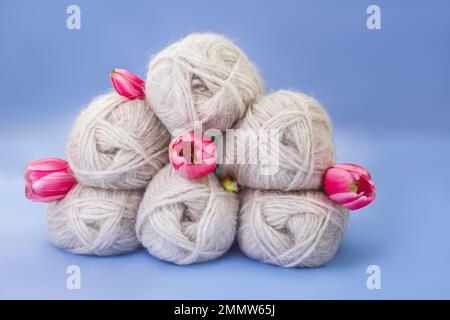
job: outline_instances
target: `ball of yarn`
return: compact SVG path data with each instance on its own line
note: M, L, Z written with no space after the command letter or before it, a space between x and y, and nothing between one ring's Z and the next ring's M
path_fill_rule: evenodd
M316 189L321 186L326 169L335 162L335 153L330 120L326 112L316 100L301 93L285 91L280 91L260 98L248 110L244 118L234 126L233 138L227 137L227 144L231 141L233 148L227 145L226 152L225 163L222 168L225 174L235 177L241 185L259 189L295 190Z
M149 64L146 85L146 95L157 115L173 135L177 129L178 134L194 130L194 122L201 122L203 131L212 128L222 130L230 128L235 121L242 117L247 107L256 97L262 93L262 81L256 68L236 45L224 36L206 33L208 34L192 34L164 49L153 58Z
M212 174L198 180L188 180L183 177L169 165L156 174L148 186L138 212L136 227L136 233L143 246L153 255L161 259L182 265L206 261L217 258L227 251L234 241L236 230L238 204L237 195L225 192L217 178Z
M113 92L112 92L94 99L82 112L76 122L69 138L68 149L68 162L78 182L84 185L110 189L134 189L145 188L152 176L168 162L167 155L167 147L170 141L170 135L162 124L152 111L148 103L143 100L129 100Z
M289 192L270 191L247 189L243 194L242 205L239 215L238 242L241 249L246 255L259 261L285 267L317 267L323 265L333 258L344 235L348 221L348 211L330 201L321 191Z
M124 191L108 190L83 186L78 183L62 200L50 204L46 221L46 229L50 239L56 246L73 253L80 254L104 256L122 254L132 251L140 246L135 233L135 226L137 211L144 192L133 190Z

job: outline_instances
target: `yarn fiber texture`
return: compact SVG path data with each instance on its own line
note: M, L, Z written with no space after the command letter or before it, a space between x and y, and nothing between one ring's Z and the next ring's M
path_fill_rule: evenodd
M129 100L112 92L105 95L97 97L81 113L75 124L69 139L68 148L68 162L78 182L84 185L109 189L134 189L145 188L152 176L168 162L166 149L170 141L170 134L155 115L146 100Z
M239 246L246 255L259 261L284 267L315 267L322 266L333 258L344 235L348 222L348 211L330 201L321 191L287 192L256 190L249 189L244 192L242 204L239 215L238 240Z
M251 188L288 191L295 190L318 189L321 185L326 169L335 162L335 155L331 124L327 113L315 99L301 93L286 91L278 91L257 100L248 110L244 118L234 126L234 138L230 139L234 145L234 152L225 156L225 163L222 167L223 173L235 177L240 184ZM248 143L249 132L253 132L254 137L258 139L253 145L258 147L257 151L251 147L252 142ZM237 158L238 150L245 155L245 162ZM278 150L274 146L274 139L278 140Z
M242 117L248 105L254 101L256 97L262 94L262 81L256 68L249 60L244 52L239 49L233 42L221 35L206 33L202 34L192 34L170 45L155 56L149 64L146 85L146 95L156 114L173 135L177 129L178 134L194 131L194 122L201 122L203 131L211 128L218 129L222 131L231 127L236 120Z
M214 259L225 253L233 243L236 232L237 216L239 203L236 195L225 192L215 175L211 174L206 177L195 180L188 180L183 177L169 165L154 176L146 191L138 212L136 227L136 233L143 246L153 255L160 259L181 265L196 263Z
M78 184L61 200L49 205L45 226L50 239L53 244L67 251L78 254L106 256L126 253L137 249L140 245L135 233L135 224L138 207L142 198L143 192L135 190L122 191L114 190L108 190L83 186Z

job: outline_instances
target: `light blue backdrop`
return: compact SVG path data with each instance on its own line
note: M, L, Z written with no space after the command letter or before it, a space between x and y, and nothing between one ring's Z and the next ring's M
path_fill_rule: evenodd
M276 299L343 298L369 299L392 298L450 298L450 200L449 191L450 169L450 1L197 1L11 1L0 0L0 202L0 298L184 298L272 298ZM28 202L24 197L22 176L25 163L31 160L52 156L64 158L66 140L72 124L81 107L98 94L110 89L109 70L114 67L124 67L143 77L149 57L169 42L195 31L211 31L225 34L237 41L261 70L267 91L285 88L296 89L313 95L325 105L333 119L339 161L359 163L370 169L377 185L377 200L373 205L353 213L346 237L335 259L325 268L306 270L287 270L252 261L235 249L218 261L185 267L176 266L156 260L143 251L121 257L101 258L71 255L53 247L47 240L43 227L46 205ZM82 290L66 289L66 267L72 264L80 265L82 273ZM81 30L67 30L66 25L66 7L74 3L81 7ZM382 30L368 30L366 8L372 3L380 6ZM368 290L366 268L373 263L381 268L381 290Z

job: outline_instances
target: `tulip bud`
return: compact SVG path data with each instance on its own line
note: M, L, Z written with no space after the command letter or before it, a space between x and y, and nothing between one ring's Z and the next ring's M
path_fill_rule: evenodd
M48 158L28 163L26 167L25 177L26 183L26 196L30 201L45 202L53 202L62 199L72 188L77 183L71 172L68 163L64 160L53 158Z
M236 180L230 177L227 177L223 179L222 184L225 190L226 191L230 193L237 193L239 190L239 186Z
M110 76L114 88L118 94L127 98L131 100L134 99L144 99L145 95L145 82L141 79L132 73L126 70L122 69L113 69Z
M185 177L189 179L197 179L206 176L215 170L217 159L217 154L215 144L210 140L202 136L200 136L194 133L187 133L174 138L169 145L169 157L172 167L179 172Z
M328 197L333 201L350 210L357 210L371 203L375 198L375 186L368 171L360 166L353 164L335 164L327 170L324 180L324 190Z

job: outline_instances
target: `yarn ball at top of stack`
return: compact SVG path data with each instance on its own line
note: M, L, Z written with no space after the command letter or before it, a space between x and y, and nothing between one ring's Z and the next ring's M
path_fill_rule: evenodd
M50 239L54 245L72 253L90 255L106 256L126 253L137 249L140 245L135 233L135 225L138 208L144 192L135 190L108 190L83 186L78 184L61 200L49 205L46 221L46 229Z
M168 162L167 155L167 147L170 141L170 134L155 115L146 100L130 100L112 92L96 98L82 111L75 124L69 138L68 149L68 162L78 182L84 185L110 189L134 189L145 188L152 176Z
M259 261L284 267L317 267L325 264L333 258L341 242L348 223L348 211L330 201L322 191L286 192L247 189L243 195L242 206L239 213L240 218L237 237L239 246L246 255Z
M194 131L194 122L202 122L202 132L210 128L223 131L231 127L236 120L242 117L248 105L254 101L256 97L262 94L262 81L256 68L247 57L232 41L221 35L206 33L202 34L192 34L170 45L155 56L149 63L146 85L146 95L157 115L173 135Z
M228 136L226 142L226 149L225 164L221 166L224 173L237 179L240 185L258 189L281 190L285 191L296 190L316 189L320 188L326 169L335 162L335 153L330 120L326 111L316 100L304 94L282 90L260 98L249 108L244 118L233 127L232 137Z
M236 195L225 191L214 174L195 180L187 180L169 165L155 175L151 181L145 193L138 212L136 227L136 233L143 246L153 255L160 259L182 265L206 261L214 259L225 253L233 243L236 232L237 215L239 203Z

